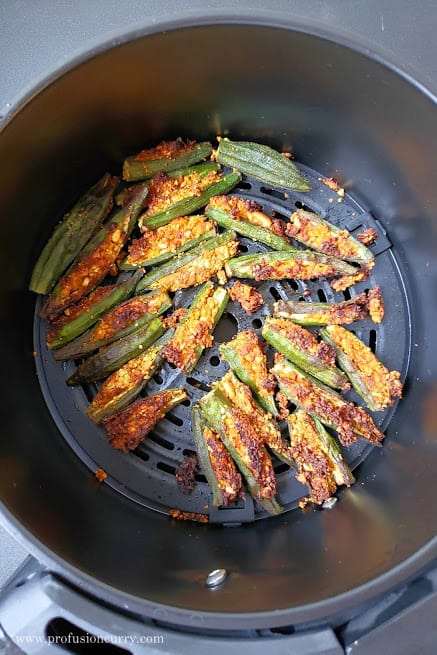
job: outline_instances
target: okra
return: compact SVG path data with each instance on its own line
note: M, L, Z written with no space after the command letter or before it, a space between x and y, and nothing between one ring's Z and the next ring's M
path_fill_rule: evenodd
M173 388L160 391L148 397L139 399L129 406L103 421L103 425L107 433L108 439L113 447L126 452L134 450L149 433L157 422L163 418L168 411L188 398L186 391L182 388Z
M118 183L118 178L114 177L107 173L83 195L57 226L38 259L33 270L29 286L30 290L40 294L45 294L50 292L60 277L80 252L106 217L112 207L114 190Z
M119 411L132 402L139 394L146 385L154 373L159 369L163 362L162 349L171 337L175 330L167 330L155 343L142 354L132 359L110 375L102 384L99 390L88 407L87 414L91 420L97 423Z
M356 269L349 264L339 259L307 250L297 250L284 252L269 252L252 254L236 257L227 262L225 269L229 276L259 280L278 279L287 279L292 278L304 280L326 277L342 274L352 274Z
M163 354L166 359L187 375L189 374L197 363L204 349L210 347L213 342L213 332L226 307L229 297L227 291L222 286L216 287L210 280L196 293L188 312L180 322L173 337L164 349Z
M231 341L221 344L220 349L221 356L230 366L239 379L251 389L257 402L267 411L274 416L278 416L278 411L275 404L274 397L274 390L276 385L272 375L268 373L267 366L266 356L262 348L258 337L254 331L250 330L246 330L238 333Z
M350 385L346 376L335 365L335 351L324 342L320 343L310 331L286 319L266 317L261 333L265 340L289 360L317 379L331 387L343 390L348 390Z
M278 187L289 190L307 191L311 190L311 185L300 173L296 165L288 158L268 146L250 142L237 142L226 139L220 139L217 151L216 160L220 163L235 168L245 174L273 187Z
M355 335L343 327L331 325L321 330L321 336L336 352L338 363L348 377L355 391L363 398L370 410L375 411L382 411L392 404L396 397L402 397L402 386L399 371L390 371L381 363L373 352Z
M208 239L186 253L177 256L163 265L155 268L140 280L135 293L139 293L145 289L154 289L159 288L169 291L175 291L192 286L196 286L206 281L221 270L227 261L236 253L238 246L235 233L228 231L218 236Z
M216 433L209 428L199 406L195 405L192 409L191 421L193 437L200 466L210 486L212 493L213 507L226 506L238 497L242 489L242 479L231 456Z
M293 458L288 444L285 443L277 426L269 413L265 412L261 408L255 401L249 387L238 379L231 369L218 381L213 383L212 387L218 389L227 399L232 405L238 408L250 417L261 439L275 454L281 460L293 466L294 464Z
M147 193L147 189L142 189L128 206L117 211L104 225L84 248L65 275L60 279L41 310L41 317L46 318L51 318L59 314L67 307L92 291L104 278L115 262L124 244L130 235L135 225L143 201Z
M126 158L123 165L123 176L126 181L133 181L150 178L158 172L167 172L171 171L192 165L208 157L212 151L212 145L208 142L195 143L194 141L188 141L184 142L180 139L172 142L162 142L155 148L144 150L133 156Z
M49 349L59 348L70 342L80 335L97 322L100 317L131 295L143 275L143 271L137 271L131 277L116 284L98 287L74 306L70 306L65 313L51 324L47 337L47 345Z
M160 291L134 297L116 306L99 320L97 324L72 342L55 351L54 356L56 360L77 359L128 335L149 323L155 317L160 315L172 306L171 298L164 292Z
M258 434L255 429L250 417L230 403L217 389L216 389L202 397L199 403L202 412L209 426L217 433L231 455L247 484L251 494L270 514L277 514L283 511L276 500L276 482L272 463Z
M310 501L319 504L330 498L341 485L350 486L355 480L343 457L340 449L334 438L329 434L321 423L302 410L296 410L287 419L289 429L291 448L297 469L296 478L300 483L308 485L310 492Z
M356 441L361 437L376 445L385 437L364 409L342 398L338 393L327 387L308 374L304 372L280 355L276 355L275 362L272 372L276 378L280 388L289 400L298 407L306 411L325 425L336 430L343 445L347 446Z
M190 214L204 207L213 196L227 193L238 184L241 179L241 173L235 172L222 176L212 172L203 177L196 174L182 178L181 184L178 180L173 180L175 189L181 188L175 201L168 200L160 191L159 184L151 186L158 199L157 209L150 205L146 213L141 216L139 223L140 227L144 226L150 229L155 229L170 222L174 218Z
M234 231L255 241L263 243L275 250L281 251L288 250L297 250L291 246L289 241L281 232L280 225L285 225L284 221L275 220L262 213L260 206L252 201L248 201L234 196L214 196L206 208L205 212L207 216L215 221L221 226Z
M373 253L364 245L352 236L348 230L342 230L322 218L316 214L303 209L299 209L290 216L290 221L286 227L286 234L307 246L319 252L342 259L362 264L367 264L374 259Z
M165 330L163 321L159 318L154 318L148 323L129 335L101 348L99 351L82 362L73 374L67 379L67 384L71 386L99 380L104 378L122 366L127 362L140 354L149 347L161 336Z
M144 266L149 266L164 262L198 245L203 241L216 235L215 223L206 219L204 215L194 215L175 218L166 225L154 230L147 230L141 238L133 240L129 247L129 254L121 264L120 269L133 269Z
M367 318L369 301L368 292L364 291L349 300L336 303L311 302L287 300L288 301L280 300L274 304L274 316L277 317L291 320L295 323L304 326L323 326L331 324L349 324L355 321Z

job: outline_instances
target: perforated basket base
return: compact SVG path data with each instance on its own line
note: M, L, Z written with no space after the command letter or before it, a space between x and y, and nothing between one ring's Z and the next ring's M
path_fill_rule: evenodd
M327 280L304 282L298 280L253 282L266 301L259 311L249 316L243 311L238 303L230 302L214 333L215 342L213 347L204 352L192 374L187 378L168 364L149 382L144 393L148 394L171 386L185 386L190 398L170 412L135 451L125 454L112 448L107 441L104 429L91 422L86 415L86 408L98 388L95 384L71 388L64 383L75 368L74 362L57 363L45 346L47 325L38 318L39 301L35 310L34 338L38 376L47 405L62 435L81 459L93 472L101 466L108 474L107 483L124 495L148 508L164 513L175 507L187 512L208 513L210 521L226 524L245 522L267 517L266 512L246 495L247 499L227 508L212 508L209 486L200 471L196 475L197 485L191 494L181 494L174 472L186 455L194 451L190 419L191 406L208 390L211 382L221 378L229 366L219 358L218 344L228 340L238 331L250 328L259 333L265 316L270 314L274 302L280 298L313 301L341 301L379 284L383 294L386 312L382 324L377 325L366 319L349 326L377 355L388 368L401 371L402 379L406 376L410 348L409 307L400 271L390 243L380 223L347 194L343 199L319 180L317 173L302 165L301 169L314 186L310 193L284 192L268 188L254 180L245 177L233 193L258 202L266 213L287 220L296 207L308 208L340 227L347 228L353 233L368 227L375 228L379 236L371 248L376 256L376 264L369 279L342 293L334 293ZM295 472L287 465L274 459L279 501L285 512L294 509L308 490L294 478ZM370 452L371 446L364 440L342 451L350 467L353 471ZM384 432L396 409L395 405L384 412L373 413L374 420ZM189 289L175 293L174 307L189 306L196 289ZM262 245L240 237L241 251L250 253L268 250ZM361 399L352 391L345 396L361 405Z

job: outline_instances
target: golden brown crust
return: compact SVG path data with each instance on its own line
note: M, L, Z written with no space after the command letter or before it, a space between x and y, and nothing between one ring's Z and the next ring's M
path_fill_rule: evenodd
M267 279L282 279L291 278L305 280L326 277L331 277L338 274L334 266L330 263L298 260L279 261L271 263L262 260L253 267L254 276L255 280L259 281Z
M288 409L289 404L288 400L286 396L282 391L278 391L275 397L276 401L279 411L279 419L282 420L286 419L290 413L289 407Z
M260 339L253 330L246 330L238 333L229 343L233 350L237 351L242 365L248 374L254 381L261 397L273 397L276 384L273 376L268 371L266 357L261 345Z
M335 367L336 354L334 349L324 342L320 343L310 331L288 319L280 318L272 318L268 317L265 322L265 327L274 329L291 341L297 348L317 358L328 366Z
M368 295L368 310L371 320L376 323L381 323L384 316L384 302L379 285L373 289L369 290Z
M203 433L206 443L210 462L219 487L223 496L223 503L225 506L239 497L242 492L242 480L240 475L231 456L215 432L209 428L205 427Z
M188 308L182 307L173 311L172 314L163 320L166 329L175 329L179 323L186 315L188 311Z
M374 266L374 260L358 269L356 273L349 275L345 275L331 281L330 285L336 292L342 291L359 282L364 281L369 277Z
M134 156L134 160L145 162L165 158L174 158L187 152L194 149L196 142L188 139L184 141L181 137L171 141L162 141L155 147L144 149Z
M245 312L250 315L256 311L264 304L264 300L261 294L253 287L247 284L242 283L237 280L229 290L229 294L231 299L240 303Z
M140 318L146 313L154 314L159 311L165 297L165 293L159 293L150 298L146 295L136 296L122 303L109 312L107 315L100 319L93 333L92 338L93 342L110 338Z
M202 178L197 172L177 178L170 178L161 173L156 174L153 179L148 196L148 210L142 215L146 217L164 211L177 202L191 196L199 196L206 187L223 179L218 171L211 171Z
M95 304L107 296L118 285L114 284L97 288L87 296L69 307L67 307L63 313L51 321L49 330L47 336L47 341L48 343L57 338L62 327L84 313L90 310Z
M235 196L220 195L210 199L209 206L225 211L231 215L234 220L243 220L262 228L269 230L278 235L288 240L285 233L286 225L284 221L272 218L262 212L261 206L253 200L248 200Z
M367 246L373 244L376 240L378 235L376 230L373 228L369 228L357 234L357 238L362 244Z
M143 235L141 238L132 240L128 249L129 253L128 260L130 265L140 265L147 260L161 256L170 252L174 252L179 248L189 241L195 239L208 232L215 233L215 223L208 220L204 215L197 215L193 216L185 216L174 219L169 223L154 230L150 230L145 227L143 229Z

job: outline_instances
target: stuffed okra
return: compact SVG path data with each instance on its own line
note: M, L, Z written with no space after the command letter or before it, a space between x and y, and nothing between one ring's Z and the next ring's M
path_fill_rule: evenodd
M48 298L42 309L41 314L43 318L52 318L58 315L67 307L89 293L100 283L110 270L134 227L143 201L147 193L147 189L143 189L131 202L128 206L117 211L104 225L84 248L65 275L61 278Z
M266 356L261 346L259 338L253 330L247 330L239 333L228 343L221 344L220 351L222 358L227 361L231 368L240 380L247 385L252 391L257 401L263 408L274 416L278 416L278 411L275 404L274 397L275 381L272 375L268 373L267 366Z
M142 271L137 271L134 275L123 281L113 285L98 286L93 292L74 305L67 308L64 313L52 322L47 337L47 345L50 349L58 348L71 341L83 333L99 319L102 315L110 310L132 294L143 274Z
M126 452L134 450L149 433L156 423L163 418L168 411L188 398L187 394L183 388L172 388L158 392L151 396L140 399L111 417L104 419L103 425L107 433L108 439L113 447Z
M154 230L146 229L141 238L132 240L128 249L129 253L121 265L122 269L133 269L143 266L149 266L165 262L176 255L196 246L206 239L216 235L215 223L207 220L205 216L199 215L194 215L175 218L166 225Z
M87 409L87 413L90 419L97 423L122 409L137 397L155 372L159 369L164 360L162 356L162 349L171 337L174 331L170 329L142 354L132 359L110 375L103 383Z
M363 409L344 399L337 393L317 381L280 355L276 355L275 362L272 372L276 378L280 388L289 400L298 407L306 411L319 420L328 427L335 429L338 433L340 441L343 445L347 446L356 441L361 437L376 445L383 440L384 436L374 423L372 419Z
M212 333L224 310L228 301L228 293L222 286L216 287L210 280L199 290L193 300L188 312L180 322L173 337L165 347L163 351L164 357L187 375L194 368L204 349L210 347L213 342Z
M348 263L336 258L306 250L300 251L296 250L284 252L270 252L251 254L234 258L227 262L225 269L229 277L234 276L240 278L245 278L258 280L283 279L295 278L303 280L334 276L342 274L353 274L356 269Z
M83 195L57 226L38 259L33 270L29 286L30 290L43 294L49 293L60 277L80 252L106 217L113 205L113 194L119 179L107 173L92 187Z
M174 218L190 214L205 206L212 196L229 192L241 179L241 175L237 172L223 175L215 170L205 170L206 163L200 171L196 171L174 178L162 175L156 177L150 187L147 211L140 216L139 223L140 228L146 227L150 229L154 229L168 223ZM209 166L215 167L218 165L210 164Z
M349 300L336 303L311 302L288 300L289 301L280 300L274 304L274 317L285 318L303 326L318 326L347 324L370 317L375 323L380 323L384 314L384 306L380 287L360 293Z
M187 252L177 256L163 265L155 268L141 280L137 287L137 294L145 289L155 289L159 288L168 291L174 291L198 285L206 281L218 273L229 259L237 252L238 243L233 232L228 231L218 236L209 239Z
M208 217L227 229L231 229L238 233L251 239L265 244L275 250L295 250L285 235L285 223L281 220L271 218L261 211L261 207L258 203L234 196L226 196L222 195L213 197L206 208L205 212Z
M263 338L288 359L324 383L331 387L343 390L348 390L350 385L346 376L335 365L336 354L334 349L329 347L325 342L319 342L314 335L303 327L286 319L266 317L262 331Z
M368 248L355 238L346 230L342 230L323 219L316 214L303 209L299 209L290 216L290 221L286 227L286 234L291 237L302 243L306 246L325 254L361 264L367 264L374 259L373 253Z
M321 423L302 410L298 409L289 416L287 420L289 429L290 441L290 449L293 455L297 470L296 479L309 487L310 495L309 500L317 504L321 504L333 495L339 486L344 485L349 486L354 483L354 478L342 455L341 451L335 440L326 430Z
M126 362L139 355L147 348L151 346L165 331L165 327L163 321L159 318L155 318L127 336L101 348L93 355L84 360L66 382L70 386L87 382L91 382L102 379L125 364Z
M218 162L236 169L247 175L267 184L290 190L309 191L311 187L310 183L305 180L294 163L289 158L267 146L251 142L237 142L226 139L220 139L216 157Z
M276 514L280 513L281 509L276 500L276 481L272 463L250 416L233 405L216 389L202 397L199 403L202 412L209 426L218 434L231 455L247 483L251 494L269 513Z
M293 458L288 444L285 443L276 424L269 414L263 411L253 398L250 388L239 380L232 371L228 371L219 381L215 382L212 386L220 391L232 405L249 415L261 439L276 455L279 459L293 466Z
M136 154L125 159L123 166L123 176L126 181L132 181L150 178L158 172L166 172L192 165L204 159L210 155L212 151L212 145L208 142L197 143L189 140L184 141L179 138L173 141L163 141L153 148L143 150Z
M199 463L202 470L211 488L214 507L225 506L239 497L242 492L242 479L230 454L216 433L208 425L198 406L193 406L191 419L193 436Z
M55 351L54 356L56 360L76 359L128 335L148 323L155 317L163 313L172 306L171 300L165 292L159 291L144 295L136 296L118 305L101 318L96 325L73 341Z
M399 371L390 371L381 363L373 352L354 334L341 326L331 325L321 330L321 335L328 345L334 348L336 353L339 364L350 380L354 389L365 401L371 411L382 411L392 404L397 398L402 396L402 386Z

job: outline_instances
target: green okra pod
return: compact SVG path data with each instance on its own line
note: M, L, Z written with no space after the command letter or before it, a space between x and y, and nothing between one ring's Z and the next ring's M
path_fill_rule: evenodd
M124 408L137 397L156 371L160 368L163 362L162 349L174 333L174 329L169 329L153 345L140 355L130 360L120 368L113 372L102 384L87 410L87 414L92 421L98 423Z
M144 150L137 154L126 158L123 165L123 176L126 181L133 181L151 178L158 172L163 172L167 173L179 169L190 166L208 157L212 151L212 145L208 142L196 143L192 141L183 142L181 139L171 142L163 142L156 147L148 150Z
M148 192L147 188L143 188L126 207L120 209L111 217L107 220L103 226L88 243L65 274L58 282L45 303L40 313L42 317L51 319L61 313L67 307L92 291L104 278L114 264L123 246L134 228L142 203Z
M160 315L172 306L171 298L164 292L158 291L132 298L121 303L113 308L100 319L97 324L74 340L53 352L55 360L78 359L100 348L137 331L140 327L146 325L155 317Z
M154 318L148 323L129 335L103 347L93 355L84 360L72 375L67 379L67 384L71 386L96 381L104 378L133 358L139 355L146 349L152 345L163 333L165 329L163 321L159 318Z
M192 407L191 421L193 437L200 466L211 488L214 507L225 506L236 499L242 490L242 482L241 477L230 454L218 436L208 425L198 405Z
M304 301L285 300L280 300L274 304L274 317L289 319L298 324L304 326L323 326L331 324L349 324L355 321L367 318L368 314L368 293L365 291L348 300L336 303L308 302Z
M83 195L57 226L38 259L33 270L29 286L30 290L40 294L47 294L53 287L67 268L73 261L101 224L111 209L113 202L113 194L119 180L107 173Z
M191 372L197 363L204 349L211 346L213 342L213 332L226 307L229 297L225 287L217 287L209 280L196 294L188 311L177 327L174 335L163 351L164 357L187 375Z
M282 510L276 499L276 482L272 463L258 434L251 421L250 416L233 406L218 390L214 389L200 399L199 406L208 424L220 437L247 483L251 495L271 514L279 514Z
M262 335L265 340L288 359L323 383L331 387L343 390L348 390L350 385L346 376L335 365L335 351L324 343L319 343L312 333L302 327L286 319L267 317L262 328Z
M187 187L186 193L185 197L174 202L169 202L165 209L151 212L150 207L147 212L141 216L139 223L140 227L145 226L152 230L166 224L176 217L188 215L204 207L213 196L227 193L238 184L241 179L241 174L236 172L221 176L217 175L209 182L209 175L197 177L205 184L198 185L194 188Z
M369 441L373 444L378 445L384 436L364 409L355 405L341 397L338 393L327 387L280 355L276 355L275 364L271 371L276 378L280 388L289 400L298 407L306 411L325 425L336 430L343 445L347 446L356 441L360 437Z
M368 264L374 260L374 255L368 248L355 238L346 230L341 230L316 214L303 209L299 209L292 214L286 228L286 232L288 236L319 252L345 260L355 262L363 265Z
M270 252L252 254L236 257L228 261L225 268L228 275L243 278L254 279L258 281L272 279L299 279L304 280L336 276L342 274L352 274L357 270L348 263L334 257L306 250L294 250L296 251Z
M177 256L162 265L155 268L142 278L137 286L136 293L140 293L145 289L152 289L159 288L169 291L174 291L203 283L221 270L227 260L236 253L238 246L235 233L228 231L218 236L208 239L185 253Z
M50 327L47 338L47 345L49 349L59 348L72 341L97 322L99 318L131 295L144 273L140 270L129 278L116 284L96 288L90 295L83 299L74 307L70 307L67 314L61 315Z
M216 158L219 163L235 168L245 174L273 187L278 187L289 190L308 191L312 188L310 183L302 176L297 167L291 160L268 146L251 142L237 142L226 139L220 139Z
M231 341L220 345L220 352L222 357L230 366L239 379L251 389L257 402L261 407L274 416L278 416L278 411L275 404L274 397L275 382L273 376L268 372L266 356L262 348L258 337L253 330L240 331Z

